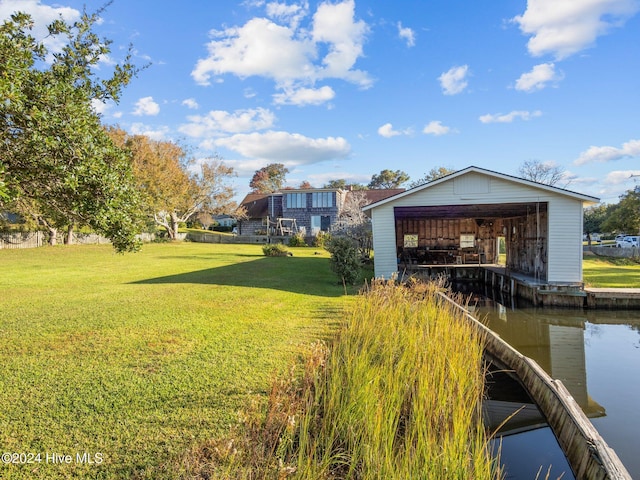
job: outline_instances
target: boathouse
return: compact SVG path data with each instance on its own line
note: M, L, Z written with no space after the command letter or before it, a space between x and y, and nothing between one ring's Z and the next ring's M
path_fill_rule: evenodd
M582 257L583 207L599 203L598 198L477 167L471 166L462 170L366 206L364 210L372 219L375 276L384 278L423 271L440 271L473 266L478 275L490 275L494 282L497 271L501 282L511 286L515 291L515 281L535 286L534 292L529 294L537 297L541 290L554 291L562 287L582 288ZM505 248L506 262L499 262L500 244Z

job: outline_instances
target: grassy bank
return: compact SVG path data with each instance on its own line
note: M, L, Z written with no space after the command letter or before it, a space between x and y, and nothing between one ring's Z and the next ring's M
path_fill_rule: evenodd
M0 445L2 452L40 453L40 461L26 465L0 465L0 478L175 478L180 474L185 453L200 443L223 434L236 422L238 411L256 397L265 395L273 373L285 367L311 341L331 336L350 297L346 297L329 268L326 254L310 249L292 249L295 257L265 258L259 245L147 244L139 254L115 255L110 246L83 246L0 251L0 363L4 372L0 379ZM71 464L51 463L46 454L73 455ZM101 464L77 463L76 453L86 452Z
M640 288L640 264L632 259L607 257L585 256L583 260L583 276L585 285L593 287L608 288Z
M359 297L347 326L342 330L327 359L324 375L316 377L305 413L300 420L297 454L297 477L307 479L328 478L366 479L370 478L399 479L419 478L440 479L494 478L493 462L488 450L480 410L484 384L481 340L452 308L437 304L434 285L418 285L413 289L397 286L392 283L378 282L364 295Z
M438 286L418 284L411 288L384 282L375 282L368 292L358 297L345 325L335 340L326 348L317 345L307 357L303 374L291 376L273 384L267 414L250 417L235 440L211 446L212 460L206 473L215 478L251 479L257 478L334 479L487 479L501 477L489 452L481 414L484 383L481 339L450 305L439 305L434 294Z

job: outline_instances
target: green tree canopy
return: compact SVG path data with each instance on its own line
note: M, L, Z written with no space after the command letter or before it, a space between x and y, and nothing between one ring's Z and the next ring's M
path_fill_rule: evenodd
M584 216L583 227L584 233L589 233L604 232L602 226L612 206L608 206L604 204L600 204L589 207L584 210Z
M345 179L338 179L336 180L331 180L325 184L323 188L332 188L345 190L347 187L347 183Z
M283 164L277 163L272 163L256 171L249 185L252 190L256 193L271 193L276 192L282 189L285 183L286 175L290 172Z
M344 179L339 179L335 180L331 180L324 185L323 188L332 188L346 190L366 190L368 186L361 184L353 183L349 183Z
M443 177L456 172L456 170L443 167L434 167L427 173L421 178L411 183L409 187L413 188Z
M620 196L620 202L612 207L607 213L607 217L602 224L603 231L612 232L637 233L640 229L640 187L636 187L632 190L629 190L624 194Z
M110 53L109 42L100 40L91 30L98 19L99 12L92 15L84 13L80 20L70 25L61 20L54 21L49 27L49 35L66 41L61 51L51 52L30 34L33 22L29 14L15 13L0 26L0 128L2 139L0 143L0 171L4 170L0 207L13 210L37 220L54 229L63 224L76 223L87 224L111 239L116 250L122 252L139 248L135 236L141 226L139 212L139 196L134 184L131 165L127 154L113 144L92 107L92 101L118 100L121 90L138 71L130 62L130 55L120 64L116 65L108 79L96 78L97 66L101 58Z
M392 171L393 170L384 169L378 174L374 174L368 186L372 189L388 189L399 188L403 183L407 182L410 178L406 173L400 170Z

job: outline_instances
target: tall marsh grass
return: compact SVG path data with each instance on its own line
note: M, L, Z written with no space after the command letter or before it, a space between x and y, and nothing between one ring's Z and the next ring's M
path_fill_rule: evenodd
M271 442L269 467L251 478L348 479L487 479L500 477L498 462L491 454L482 420L481 403L484 391L483 341L449 304L441 303L435 293L440 285L416 283L408 287L389 282L376 281L361 294L344 328L330 348L316 348L307 360L301 380L290 379L297 387L285 387L281 384L272 392L267 419L280 416L277 441Z

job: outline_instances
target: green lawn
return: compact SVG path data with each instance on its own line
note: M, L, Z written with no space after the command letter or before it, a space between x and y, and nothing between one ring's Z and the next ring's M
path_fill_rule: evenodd
M640 264L630 259L589 256L585 256L583 263L583 277L586 286L606 288L640 288Z
M0 478L176 478L186 452L208 439L224 435L237 418L237 411L254 397L265 393L272 375L289 364L305 344L332 334L353 297L343 296L343 288L330 271L326 252L311 248L293 249L294 257L266 258L259 245L234 245L181 243L145 245L139 254L116 255L110 246L66 246L24 250L0 250L0 366L0 451L40 454L30 465L0 465ZM79 463L75 455L87 452L100 464ZM53 463L53 454L73 456L70 464Z

